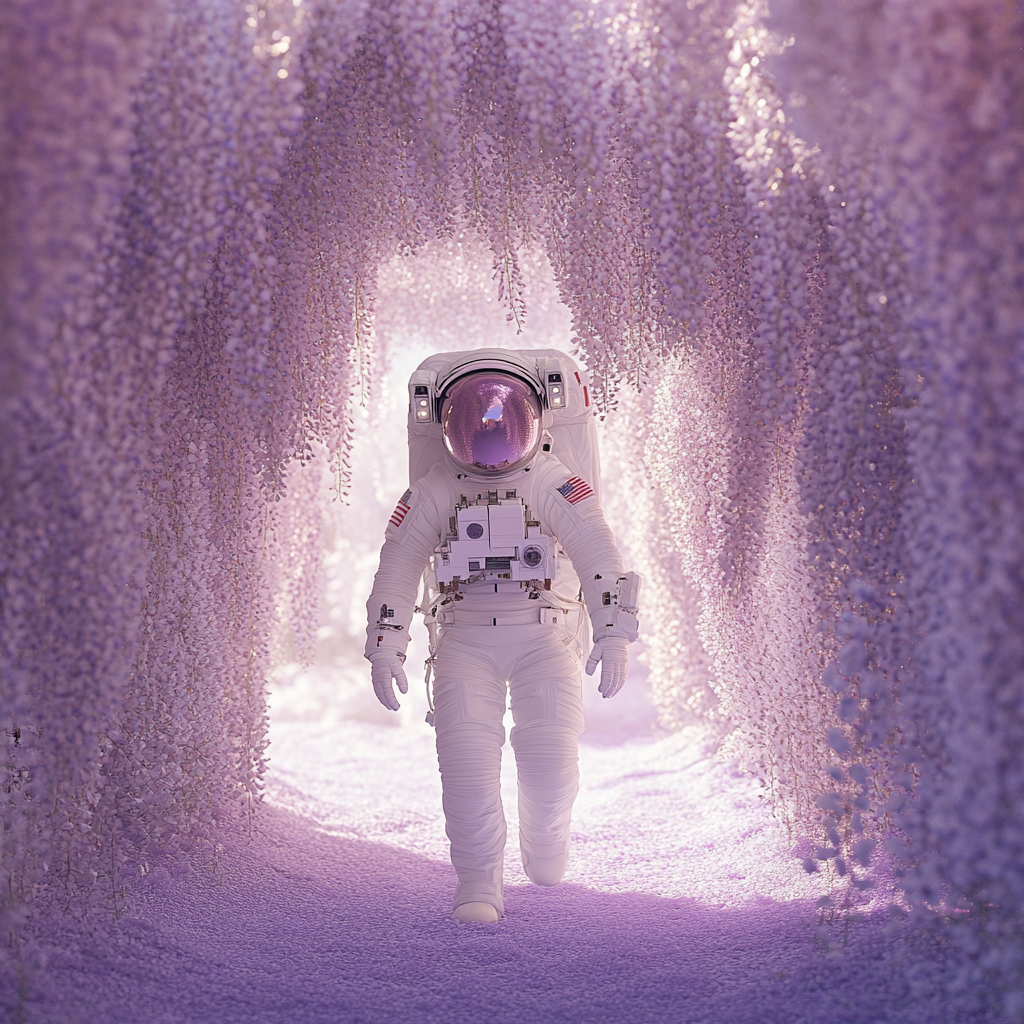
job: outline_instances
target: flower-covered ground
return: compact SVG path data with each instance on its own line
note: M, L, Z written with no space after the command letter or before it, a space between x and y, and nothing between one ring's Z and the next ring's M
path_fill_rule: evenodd
M399 725L307 713L297 686L278 695L268 799L256 837L229 841L217 870L198 873L172 865L153 867L144 900L116 924L82 926L64 916L46 931L47 967L28 982L25 1024L320 1024L414 1021L463 1022L669 1022L673 1024L795 1024L799 1022L932 1022L964 1020L937 997L943 949L920 938L909 944L883 908L831 916L817 907L828 880L804 873L783 827L773 820L754 783L713 758L697 732L663 734L652 730L641 672L618 707L587 697L592 728L581 746L582 789L574 815L574 857L566 883L548 891L527 883L515 848L515 769L507 746L502 780L511 835L506 860L506 918L497 926L458 926L448 916L454 883L445 843L432 731L417 719L420 695L412 694Z

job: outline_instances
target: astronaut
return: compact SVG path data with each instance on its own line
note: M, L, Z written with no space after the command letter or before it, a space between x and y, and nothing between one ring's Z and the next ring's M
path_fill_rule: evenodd
M368 608L367 651L375 694L385 707L398 711L393 681L404 695L409 689L403 666L413 610L425 613L431 640L427 683L435 729L447 832L458 883L452 916L459 922L494 923L503 916L502 879L506 825L498 787L506 701L510 697L513 722L511 741L517 764L521 856L525 873L536 885L553 886L561 881L568 865L571 809L578 790L578 739L584 728L580 668L590 623L594 633L586 673L601 665L600 693L612 698L626 681L628 644L637 638L636 607L640 576L626 572L594 488L577 467L596 466L596 431L585 378L564 353L486 350L433 357L421 366L410 385L410 487L401 498L388 524ZM415 608L422 577L425 592Z

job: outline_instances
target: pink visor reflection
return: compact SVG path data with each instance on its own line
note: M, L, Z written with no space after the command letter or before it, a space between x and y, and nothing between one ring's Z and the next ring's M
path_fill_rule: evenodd
M441 420L444 443L454 459L466 468L485 473L501 473L517 468L533 457L539 445L541 412L537 397L528 385L506 374L483 372L469 375L454 383L442 405Z

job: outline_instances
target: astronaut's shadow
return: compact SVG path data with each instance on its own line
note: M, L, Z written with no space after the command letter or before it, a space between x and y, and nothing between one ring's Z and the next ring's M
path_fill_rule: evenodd
M311 821L279 807L268 807L256 841L236 840L228 847L217 873L156 869L149 904L138 917L121 921L105 952L95 948L92 955L115 961L84 975L78 965L73 984L95 1020L229 1024L327 1024L414 1021L448 1022L665 1021L674 1024L767 1024L771 1022L903 1020L894 1010L908 996L870 928L840 957L823 951L815 908L807 900L778 904L762 898L730 909L636 892L599 892L572 883L545 890L527 884L506 889L506 918L496 926L458 925L448 917L455 883L450 865L360 838L326 834ZM48 983L59 989L61 959L51 958ZM110 984L111 975L122 975L124 984ZM187 979L187 983L167 985L167 978Z

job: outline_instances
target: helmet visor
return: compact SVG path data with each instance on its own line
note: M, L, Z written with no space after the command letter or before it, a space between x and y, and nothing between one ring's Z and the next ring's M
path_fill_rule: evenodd
M461 466L481 473L499 474L515 469L532 458L539 446L541 411L538 399L528 385L512 376L496 372L479 372L467 375L452 386L442 404L441 421L444 444L451 455Z

